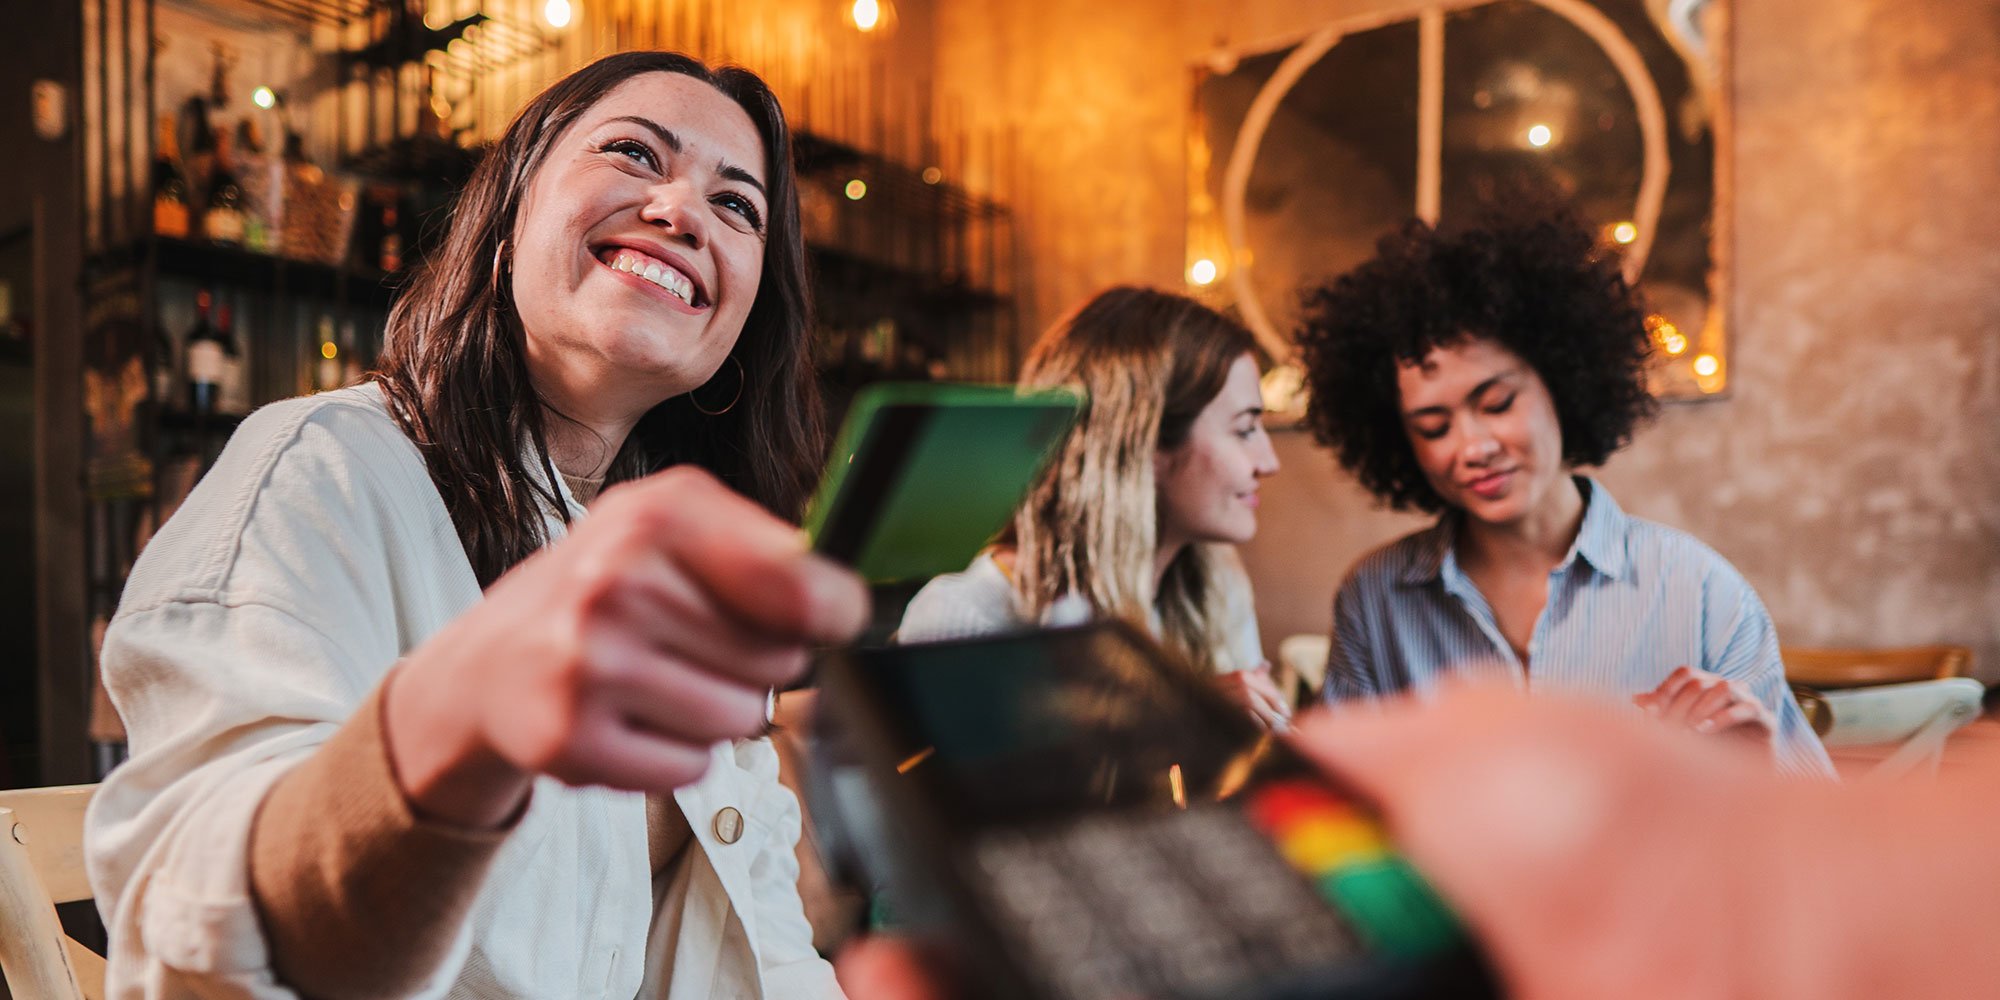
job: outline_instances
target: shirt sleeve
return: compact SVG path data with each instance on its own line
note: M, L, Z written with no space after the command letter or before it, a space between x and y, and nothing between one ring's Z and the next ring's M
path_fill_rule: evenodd
M452 952L492 860L511 829L471 830L423 819L414 813L394 774L381 717L385 685L377 687L356 713L308 758L277 781L253 821L249 853L253 899L270 942L274 968L282 980L307 995L328 1000L399 995L419 991Z
M1368 626L1363 609L1364 602L1363 587L1357 576L1351 576L1342 585L1335 596L1333 614L1333 628L1329 645L1329 659L1322 688L1322 699L1329 704L1375 697L1382 693L1376 674Z
M1798 776L1830 778L1836 776L1830 759L1795 700L1786 681L1776 631L1768 613L1754 589L1729 568L1713 583L1710 596L1713 626L1706 640L1710 656L1704 669L1728 679L1744 683L1771 710L1778 722L1774 751L1779 771Z
M141 554L105 638L101 659L107 691L127 725L133 755L100 785L86 821L86 863L97 903L109 931L108 993L124 1000L195 996L285 998L307 991L287 978L252 884L252 830L272 791L337 740L359 752L327 758L387 765L376 741L340 738L401 654L405 628L395 596L414 584L399 571L397 540L429 529L400 499L411 491L388 482L374 442L396 443L393 428L359 427L351 408L295 400L264 408L243 423L215 465ZM280 807L304 816L266 814L266 820L320 822L332 827L368 812L346 796L368 793L369 775L336 768L322 780L291 786L304 792ZM447 923L430 931L444 940L397 980L400 997L442 995L471 947L470 928ZM374 956L348 956L358 966Z
M1022 628L1013 590L1003 573L987 559L981 558L963 572L940 576L925 585L907 605L896 634L898 643L915 643L984 637Z
M1217 585L1224 588L1226 621L1222 624L1225 646L1216 657L1217 673L1254 669L1268 665L1268 659L1265 655L1256 610L1254 590L1247 571L1233 546L1217 546L1220 552L1214 560Z
M286 975L288 957L277 948L289 936L266 931L303 928L307 913L261 911L252 884L252 829L268 797L338 736L359 703L374 704L365 691L345 691L346 668L335 645L290 615L269 607L169 604L117 621L107 633L104 657L111 687L140 750L102 784L88 817L87 864L111 943L109 993L122 997L289 997L335 984L292 982ZM321 779L295 782L279 824L318 824L324 832L354 828L344 821L367 817L369 811L345 808L370 795L367 774L334 775L320 768ZM470 947L470 931L458 922L427 929L435 944L422 949L422 960L402 967L394 991L405 996L437 996ZM297 843L290 870L330 860ZM489 848L464 844L479 871ZM375 951L372 958L340 957L358 967L388 956ZM364 732L352 743L366 760L370 741ZM356 755L335 753L326 761L353 760ZM297 897L269 900L285 907Z

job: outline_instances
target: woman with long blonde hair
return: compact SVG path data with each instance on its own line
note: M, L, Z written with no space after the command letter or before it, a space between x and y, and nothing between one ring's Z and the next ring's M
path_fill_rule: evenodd
M1046 332L1031 351L1019 382L1026 388L1069 386L1088 397L1078 425L1032 490L1001 539L964 571L934 579L909 605L898 633L903 643L979 635L1035 624L1063 624L1094 616L1115 615L1150 628L1171 650L1218 675L1221 685L1266 725L1283 726L1291 708L1271 681L1256 626L1248 581L1231 547L1255 536L1258 482L1279 467L1263 423L1254 340L1238 323L1188 298L1145 288L1121 287L1104 291Z

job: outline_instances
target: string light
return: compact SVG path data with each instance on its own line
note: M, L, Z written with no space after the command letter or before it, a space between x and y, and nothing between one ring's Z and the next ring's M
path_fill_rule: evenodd
M1530 145L1536 148L1545 148L1552 142L1553 136L1552 130L1545 124L1535 124L1528 130L1527 140Z
M859 178L849 180L845 186L845 194L848 199L858 201L865 197L867 190L867 184Z
M934 166L926 167L922 172L921 178L924 183L928 185L936 185L940 183L944 177L941 169Z
M881 11L878 0L855 0L851 12L854 23L858 29L864 32L872 31L879 24Z
M268 110L274 108L277 102L276 93L268 86L259 86L252 92L252 101L257 107Z
M1707 378L1715 376L1720 371L1720 362L1713 354L1703 354L1696 357L1692 364L1693 371L1700 377Z
M1196 260L1189 268L1189 281L1196 286L1206 286L1212 284L1218 276L1218 267L1214 261L1207 258Z
M543 15L548 24L558 29L566 27L571 23L573 16L573 10L569 0L548 0L543 9Z
M1634 223L1628 221L1617 223L1612 230L1612 238L1617 244L1628 245L1636 240L1638 233L1637 227Z

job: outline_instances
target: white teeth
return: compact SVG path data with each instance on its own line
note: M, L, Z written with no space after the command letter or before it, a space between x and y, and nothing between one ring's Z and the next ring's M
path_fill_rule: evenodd
M614 269L639 276L668 291L685 302L692 304L694 289L692 281L677 270L645 255L621 248L613 257L609 265Z

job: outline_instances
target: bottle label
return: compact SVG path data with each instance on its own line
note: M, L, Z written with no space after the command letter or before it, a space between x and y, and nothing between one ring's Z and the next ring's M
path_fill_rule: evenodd
M212 209L205 215L205 228L208 239L220 243L242 243L244 230L244 219L239 211L232 209Z
M168 237L185 238L188 234L190 220L188 206L183 202L172 198L160 197L154 201L154 231L156 235Z
M190 344L187 350L187 367L189 382L220 386L223 380L226 368L226 360L221 345L216 341L204 339Z

